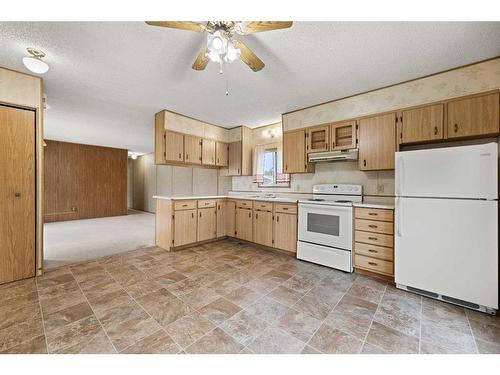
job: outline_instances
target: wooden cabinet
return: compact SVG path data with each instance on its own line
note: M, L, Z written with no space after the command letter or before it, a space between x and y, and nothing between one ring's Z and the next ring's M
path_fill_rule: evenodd
M274 227L274 245L276 248L291 252L296 254L297 238L297 215L288 213L276 212L275 216Z
M164 138L165 146L164 151L164 159L167 163L169 161L172 162L184 162L184 136L183 134L167 130L164 133Z
M236 208L235 221L235 237L247 241L253 241L253 229L252 210L243 208Z
M35 111L0 106L0 236L0 284L35 276L35 127ZM5 297L1 299L5 301Z
M444 104L437 104L428 106L412 109L402 111L401 133L400 138L402 144L441 140L444 136L443 126L444 122Z
M226 201L226 208L225 206L226 211L225 220L226 220L225 225L226 223L226 235L231 237L235 237L235 223L236 205L235 201L231 201L230 200Z
M229 147L227 143L220 142L216 142L215 146L216 148L216 166L227 167L229 158L228 160Z
M253 223L253 242L266 246L271 247L273 246L273 215L272 211L254 210L253 215L254 218Z
M217 234L216 227L216 219L217 221L216 212L216 207L206 208L198 209L197 235L197 241L199 242L208 240L216 238Z
M459 138L473 136L499 134L499 93L495 93L487 95L478 96L452 101L447 104L447 124L448 138Z
M236 176L241 175L242 149L241 150L242 144L241 140L236 142L229 143L229 154L228 171L228 175L232 176Z
M329 149L329 125L321 125L323 126L318 126L306 129L305 138L306 136L306 153L328 151Z
M396 113L390 113L388 114L364 118L359 121L359 170L386 170L395 168L394 162L396 147Z
M222 199L221 200L217 200L216 205L216 226L217 238L218 238L226 236L226 201Z
M356 120L338 123L330 125L330 151L344 150L356 148L357 144L357 135Z
M216 165L216 143L214 140L204 139L202 141L202 164L207 165Z
M182 210L174 212L173 232L173 243L174 247L186 245L197 241L197 209L190 209L188 210Z
M313 171L310 165L309 166L306 159L305 140L305 130L300 130L284 133L283 136L283 163L284 173L304 173Z
M192 164L202 164L202 139L198 137L189 135L184 135L184 156L185 154L184 162Z
M394 211L390 209L363 208L357 207L354 209L355 223L355 232L354 237L355 241L354 248L354 258L355 268L377 274L392 277L394 273L393 269L394 249L393 251L394 236L393 238L394 225L393 221L394 215Z

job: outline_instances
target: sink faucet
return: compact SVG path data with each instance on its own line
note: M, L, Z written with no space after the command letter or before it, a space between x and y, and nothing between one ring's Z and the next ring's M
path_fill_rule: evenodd
M277 196L273 193L267 193L263 196L266 198L274 198Z

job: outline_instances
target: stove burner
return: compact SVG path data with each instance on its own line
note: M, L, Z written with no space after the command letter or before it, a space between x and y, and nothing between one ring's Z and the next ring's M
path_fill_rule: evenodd
M341 203L352 203L352 201L348 200L337 200L334 202Z
M321 201L325 201L325 199L315 198L311 199L308 200L310 201L319 201L317 202Z

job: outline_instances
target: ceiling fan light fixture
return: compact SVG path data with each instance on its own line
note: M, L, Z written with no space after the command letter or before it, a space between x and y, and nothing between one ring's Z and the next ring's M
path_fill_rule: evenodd
M241 50L237 48L236 49L231 41L230 43L228 43L227 51L224 57L224 60L229 63L231 63L240 58Z
M219 30L218 30L213 33L209 33L207 36L207 47L209 51L214 52L220 55L226 53L228 44L228 40L226 36Z
M213 62L220 63L221 59L220 60L220 55L218 53L211 51L210 50L207 54L207 57Z
M42 74L46 73L49 69L49 65L42 60L43 57L45 57L45 53L30 47L26 49L31 56L26 56L22 58L23 63L27 69L34 73L38 74Z

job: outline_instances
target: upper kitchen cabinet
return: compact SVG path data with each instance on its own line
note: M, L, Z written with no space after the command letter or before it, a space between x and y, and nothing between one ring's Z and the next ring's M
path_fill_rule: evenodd
M351 121L336 123L330 125L330 151L337 151L351 149L356 148L357 144L357 134L356 121Z
M360 170L384 170L395 169L394 160L396 148L396 113L392 113L359 119L359 166Z
M215 146L216 160L216 166L227 167L228 165L228 157L229 147L227 143L221 142L216 142Z
M234 176L241 175L241 160L242 144L240 140L235 142L231 142L228 147L228 157L229 159L227 176Z
M202 142L202 164L207 165L216 165L216 141L208 139L203 139Z
M307 163L306 154L306 134L305 130L300 130L283 133L283 167L285 173L305 173L313 171L311 165Z
M414 143L441 140L444 136L443 128L444 120L444 104L436 104L402 111L400 141L401 144Z
M460 138L473 136L490 135L494 135L499 133L499 92L491 94L471 97L458 100L450 101L447 106L447 124L448 138Z
M230 130L233 132L234 140L229 143L228 152L228 167L223 175L230 176L247 176L252 174L252 150L253 146L252 139L252 132L249 128L242 126Z
M164 133L164 147L163 162L184 162L184 136L183 134L167 130Z
M184 135L184 162L192 164L202 164L202 139L198 137L190 135Z
M306 136L306 153L329 151L329 125L321 125L323 126L318 126L306 129L305 138Z

